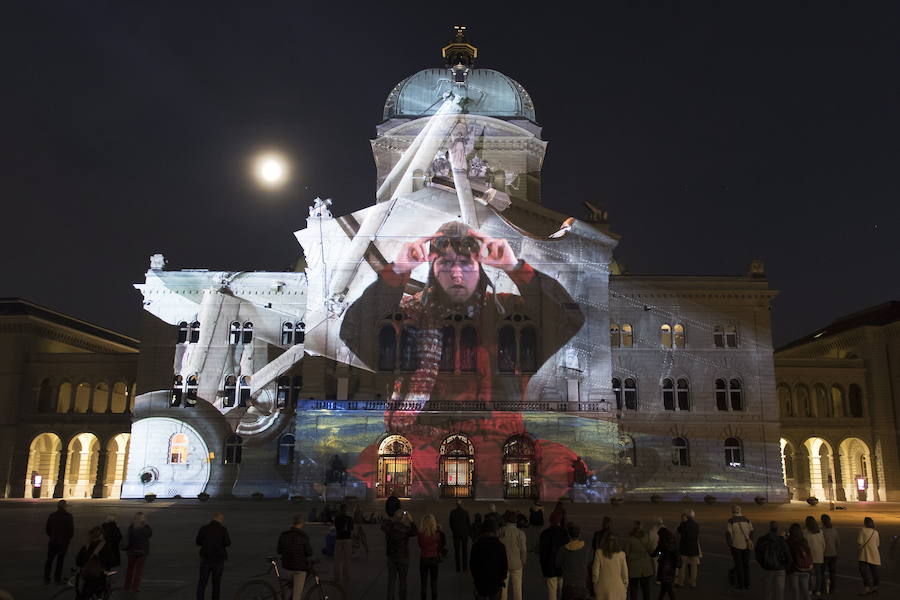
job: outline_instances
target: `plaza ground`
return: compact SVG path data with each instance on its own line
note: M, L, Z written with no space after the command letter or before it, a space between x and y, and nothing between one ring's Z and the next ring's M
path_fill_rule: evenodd
M136 510L145 512L154 531L140 594L116 593L116 598L189 600L195 597L198 556L193 536L215 511L223 512L233 542L223 581L223 600L233 598L235 590L245 580L266 570L265 556L273 554L279 533L288 527L295 512L308 513L313 504L273 500L211 500L206 503L189 499L148 503L141 501L77 500L69 501L77 532L67 556L67 569L84 540L90 527L102 522L106 514L114 514L123 532ZM603 515L612 517L614 532L625 535L636 518L647 522L660 515L667 525L677 525L680 513L688 507L695 508L701 528L702 560L698 590L678 590L678 600L761 597L760 570L754 562L751 567L752 593L729 590L726 573L732 562L724 538L724 523L731 511L728 504L625 503L619 506L580 504L568 504L569 518L589 534L598 528ZM744 511L760 532L773 519L785 525L829 512L841 534L839 591L831 598L854 598L862 588L856 565L856 534L864 516L873 516L881 533L882 598L900 598L900 547L892 548L892 536L900 535L900 504L884 503L848 504L846 510L829 511L828 505L811 506L797 503L786 505L744 505ZM40 600L61 592L59 587L42 583L46 543L44 526L47 515L56 508L53 500L0 500L0 527L4 542L0 547L0 589L10 592L16 600ZM365 525L371 555L353 559L348 598L355 600L380 600L385 597L386 573L383 536L376 525ZM471 599L471 576L455 573L452 557L442 563L439 578L439 599ZM536 554L531 554L525 569L524 597L529 600L544 600L546 594ZM433 512L445 529L453 501L407 502L403 505L418 519L425 512ZM408 600L419 599L418 549L412 550ZM327 527L318 523L306 525L316 556L320 556ZM488 512L490 501L465 502L470 514ZM496 502L498 510L517 509L527 513L527 502ZM383 503L359 503L364 512L383 512ZM330 577L331 565L327 560L320 570ZM121 573L114 580L121 586Z

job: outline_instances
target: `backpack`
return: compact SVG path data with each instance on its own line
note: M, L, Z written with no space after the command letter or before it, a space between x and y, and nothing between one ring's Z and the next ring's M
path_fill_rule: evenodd
M761 566L766 570L779 570L783 569L783 565L780 559L781 558L777 541L769 539L760 540L760 544L762 547Z
M796 570L804 572L811 571L813 564L810 552L800 544L796 544L793 556Z

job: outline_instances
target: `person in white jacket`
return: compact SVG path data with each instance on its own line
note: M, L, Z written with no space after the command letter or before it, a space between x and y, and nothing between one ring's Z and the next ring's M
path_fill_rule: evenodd
M626 600L628 583L629 578L625 552L621 549L621 545L617 537L610 532L602 540L594 555L592 566L592 580L595 600Z
M877 593L879 585L879 568L881 564L879 548L880 542L879 533L872 518L865 516L864 525L857 537L859 569L864 585L864 594L872 594Z
M506 550L508 567L508 575L506 583L501 592L501 600L522 600L522 576L527 557L527 541L525 533L517 527L516 522L517 515L512 511L506 511L504 518L505 524L500 528L499 538Z
M813 570L810 580L810 590L814 598L818 598L824 595L824 588L825 538L815 518L811 516L807 516L805 520L805 526L803 530L803 535L809 547L813 565Z

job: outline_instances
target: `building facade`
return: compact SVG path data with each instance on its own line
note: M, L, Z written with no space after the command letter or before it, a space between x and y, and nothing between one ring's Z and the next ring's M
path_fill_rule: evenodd
M163 256L155 255L140 289L145 311L135 411L124 496L248 495L323 497L385 497L569 498L598 502L614 497L700 497L785 499L769 314L772 297L760 262L742 277L656 277L625 274L612 257L619 238L610 230L604 210L589 204L583 220L544 207L540 193L541 167L546 147L530 96L519 83L494 70L474 67L477 51L458 30L456 39L441 50L447 66L420 71L393 87L372 145L377 171L377 192L370 207L335 218L330 201L315 200L305 225L295 233L304 257L297 272L168 271Z

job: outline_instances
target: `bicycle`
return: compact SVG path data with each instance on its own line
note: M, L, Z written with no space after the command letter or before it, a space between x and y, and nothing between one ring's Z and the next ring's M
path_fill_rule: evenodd
M292 581L281 578L277 557L269 556L265 559L271 564L267 572L245 582L236 592L235 600L292 600ZM312 585L305 584L302 600L345 600L346 596L342 588L337 582L321 579L315 570L315 563L312 562L307 572L306 582L313 581ZM265 575L274 577L274 586L270 579L264 579Z
M62 589L55 593L51 598L56 598L73 594L75 598L80 598L83 591L83 583L81 580L81 569L73 566L70 570L70 577L66 580L65 585ZM98 590L85 600L111 600L113 597L112 576L119 572L116 570L104 571L104 584L102 589Z

